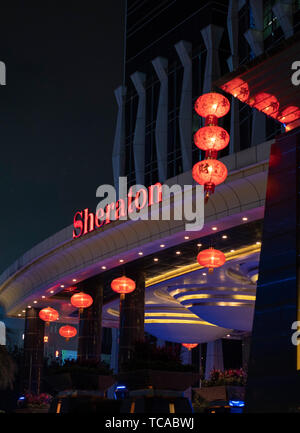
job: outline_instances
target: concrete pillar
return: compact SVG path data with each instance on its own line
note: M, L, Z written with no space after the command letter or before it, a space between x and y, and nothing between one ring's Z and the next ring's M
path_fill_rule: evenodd
M254 54L258 56L263 53L264 49L263 34L263 2L260 0L250 0L250 6L252 11L255 27L247 30L244 35Z
M44 353L44 332L45 322L39 318L39 313L40 309L34 308L27 308L25 315L24 345L24 356L23 379L23 384L24 390L38 394L41 392L41 384L43 371Z
M293 0L277 0L276 4L272 7L273 12L277 18L278 21L284 33L286 39L292 36L294 32L293 25Z
M183 169L184 173L192 168L192 109L193 111L192 102L192 61L191 56L192 50L192 46L189 42L181 41L174 46L176 50L184 69L181 92L181 96L179 114L179 127L181 151Z
M133 274L126 273L126 276L133 279L136 283L136 288L134 292L126 295L124 300L120 302L120 321L119 344L119 373L123 370L124 365L132 360L134 356L134 348L136 343L144 340L144 332L145 288L145 277L143 273Z
M157 112L155 132L156 150L157 156L158 172L159 180L162 184L166 180L167 176L167 155L168 133L168 76L167 72L168 60L164 58L158 57L152 61L153 66L158 77L160 82L160 91Z
M238 52L238 4L236 0L230 0L229 3L227 21L227 26L231 50L231 56L227 59L227 63L230 71L235 70L238 66L239 61ZM239 112L239 101L232 96L231 99L231 109L230 114L231 118L230 125L230 134L229 153L231 154L240 151L240 135Z
M186 347L182 346L181 349L181 355L180 353L182 363L185 364L192 364L192 351L187 349Z
M138 95L138 104L136 120L133 144L134 157L136 178L136 184L144 185L145 159L145 139L146 117L146 92L144 84L146 77L145 73L137 72L131 75L131 79L134 85Z
M119 341L119 329L117 328L112 328L112 340L111 353L110 368L114 371L112 372L117 373L118 371L118 361Z
M224 369L223 359L222 340L220 339L215 341L207 343L206 361L205 372L205 379L209 379L211 370L216 369L223 371Z
M112 158L114 181L115 186L118 192L119 181L119 177L124 175L125 161L125 111L124 98L126 94L126 87L120 86L114 91L118 106L118 111L116 127L113 147Z
M207 51L204 82L203 85L203 93L206 93L212 91L212 85L213 81L220 77L219 47L224 30L224 28L211 24L201 30L201 32Z
M101 281L96 279L91 279L79 284L80 291L87 293L93 297L93 303L89 308L85 308L79 314L78 351L78 360L90 360L101 361L102 326L103 287Z

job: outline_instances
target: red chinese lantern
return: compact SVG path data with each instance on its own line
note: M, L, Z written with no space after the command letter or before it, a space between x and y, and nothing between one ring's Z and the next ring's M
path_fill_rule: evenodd
M222 95L218 93L211 92L202 95L196 100L195 107L195 111L202 117L206 118L205 125L217 125L217 119L226 115L230 108L230 103L228 99Z
M197 257L197 260L200 265L204 267L208 267L209 273L213 272L214 268L220 267L221 266L225 263L226 259L225 255L222 252L211 247L200 252Z
M271 117L277 117L279 108L279 103L276 97L273 95L263 92L261 92L250 99L249 104L251 106Z
M216 185L218 185L223 182L224 182L227 177L227 168L223 163L218 160L214 159L207 159L200 161L193 166L192 172L192 176L195 181L200 184L204 185L205 197L205 201L207 201L210 195L213 194Z
M225 148L229 144L230 137L227 131L221 127L217 126L206 126L201 128L195 133L194 138L195 145L202 150L206 151L206 158L212 157L213 158L217 158L217 152Z
M223 90L229 93L240 100L240 101L245 102L249 97L249 88L247 83L240 78L236 78L221 86Z
M39 315L40 319L46 322L46 325L49 325L49 322L56 321L59 317L59 316L58 312L54 309L50 307L43 308L45 309L40 310Z
M189 351L194 348L198 346L198 343L182 343L182 346L186 347Z
M72 305L77 308L79 308L79 312L82 313L83 309L91 306L93 302L93 298L90 295L83 292L80 292L73 295L70 300Z
M294 106L289 106L281 112L277 119L278 120L283 123L290 123L300 118L300 110L298 107Z
M59 332L59 333L62 337L66 338L66 342L67 341L71 338L75 336L76 336L77 332L76 328L72 326L67 325L65 326L60 327Z
M127 276L123 276L112 280L111 285L112 290L120 294L121 295L121 299L124 299L125 295L134 291L136 287L136 286L135 282L131 279L126 277Z

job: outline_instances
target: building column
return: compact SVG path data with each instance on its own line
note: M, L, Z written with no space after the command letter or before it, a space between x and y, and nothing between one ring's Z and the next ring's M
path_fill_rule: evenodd
M205 378L207 381L210 377L210 374L211 370L215 369L219 370L224 371L223 355L222 344L222 340L220 339L215 341L207 343L206 363L205 370Z
M119 177L123 176L124 172L125 162L125 111L124 98L126 94L126 87L120 86L114 91L118 106L118 111L116 127L113 147L112 158L113 171L115 188L116 188L118 193L119 181Z
M179 114L179 127L181 151L183 168L183 172L190 170L192 166L192 58L191 60L192 47L191 43L185 41L181 41L174 46L184 69L181 92L181 96Z
M124 364L130 362L134 357L134 350L136 342L144 341L144 328L145 294L145 277L142 272L137 274L132 274L126 273L127 276L136 282L136 288L133 292L126 295L124 300L120 301L120 311L119 346L119 372L122 372Z
M153 66L158 77L160 82L160 91L157 111L155 133L156 148L159 180L162 184L167 178L167 155L168 133L168 76L167 72L168 60L164 58L158 57L152 61Z
M297 330L291 326L295 321L299 321L300 277L300 200L300 134L298 128L276 138L271 148L263 225L263 232L255 306L245 403L245 411L256 413L297 412L300 405L299 389L300 385L300 361L299 351L300 347L292 337Z
M192 364L192 351L187 349L186 347L182 346L181 348L181 352L180 354L181 360L183 364Z
M237 68L239 63L238 52L238 2L235 0L229 0L228 14L227 21L227 26L231 50L231 56L227 60L228 67L231 72ZM229 153L231 154L240 151L240 135L239 112L239 101L232 96L231 99L231 107L230 114L231 118L230 125L230 134Z
M112 328L112 340L111 353L110 368L114 371L112 372L117 373L118 371L118 361L119 341L119 329L117 328Z
M133 144L134 158L136 178L136 184L144 185L145 159L145 146L146 124L146 91L144 85L146 78L145 74L138 71L131 75L131 79L137 92L138 96L138 105L137 112L134 135Z
M89 308L84 308L82 312L79 312L79 321L78 344L78 352L77 356L79 361L90 360L101 361L102 326L102 317L103 295L103 286L100 280L95 279L91 279L79 284L80 291L87 293L93 298L93 303Z
M201 30L201 32L207 51L206 63L205 68L205 74L203 86L203 93L207 93L212 91L212 85L213 81L220 77L219 47L224 30L223 28L215 25L211 24Z
M24 390L38 394L41 392L41 385L43 369L44 355L44 332L45 322L39 318L39 313L40 309L34 308L27 308L25 315L24 345L24 355L23 378L23 384Z
M291 0L278 0L274 6L272 8L273 12L277 18L280 25L284 33L286 39L292 36L294 32L293 25L293 1Z

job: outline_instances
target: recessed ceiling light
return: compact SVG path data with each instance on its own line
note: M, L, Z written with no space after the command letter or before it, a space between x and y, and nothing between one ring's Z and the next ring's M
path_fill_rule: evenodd
M247 217L243 217L242 219L243 221L247 221L249 219Z
M204 276L208 275L204 272L201 274Z
M24 313L27 311L23 310L21 311Z
M120 259L119 262L122 263L124 262L124 259Z
M31 308L30 304L29 306L28 304L28 308Z
M63 288L66 286L62 285L59 287Z
M100 267L104 270L106 269L106 266L104 266Z
M225 335L228 337L230 337L230 334Z
M75 282L78 280L74 278L72 281Z
M45 299L45 296L43 294L42 299Z
M160 245L161 249L162 248L166 246L163 244Z
M235 250L233 249L231 250L229 251L231 252L235 252Z
M180 251L176 251L176 254L179 255L182 253Z
M197 246L200 247L203 245L200 243L198 243Z
M218 228L214 226L213 228L212 226L212 230L215 231L218 229Z
M257 245L261 245L261 242L259 241L256 242Z
M20 318L21 314L21 313L19 313L18 315Z
M140 251L139 253L138 251L138 255L142 256L143 254L144 253Z
M189 236L185 236L184 239L188 240L190 237Z
M34 303L36 304L37 302L35 299Z
M55 292L52 290L49 292L52 294Z
M154 258L154 260L156 263L159 259L158 258Z
M226 235L222 235L222 239L227 239L229 237Z

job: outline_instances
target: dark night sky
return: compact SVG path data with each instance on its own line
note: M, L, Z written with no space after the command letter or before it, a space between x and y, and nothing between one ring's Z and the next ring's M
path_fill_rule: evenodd
M111 154L114 136L117 108L113 92L122 82L123 64L124 0L115 0L111 2L94 2L95 6L88 6L90 2L82 2L80 7L69 1L69 8L53 1L49 7L45 1L39 6L30 6L30 2L6 2L1 5L0 24L0 60L5 62L7 70L7 85L0 87L0 147L1 249L0 273L27 250L72 222L74 212L87 206L94 207L97 203L95 192L98 185L112 182Z

